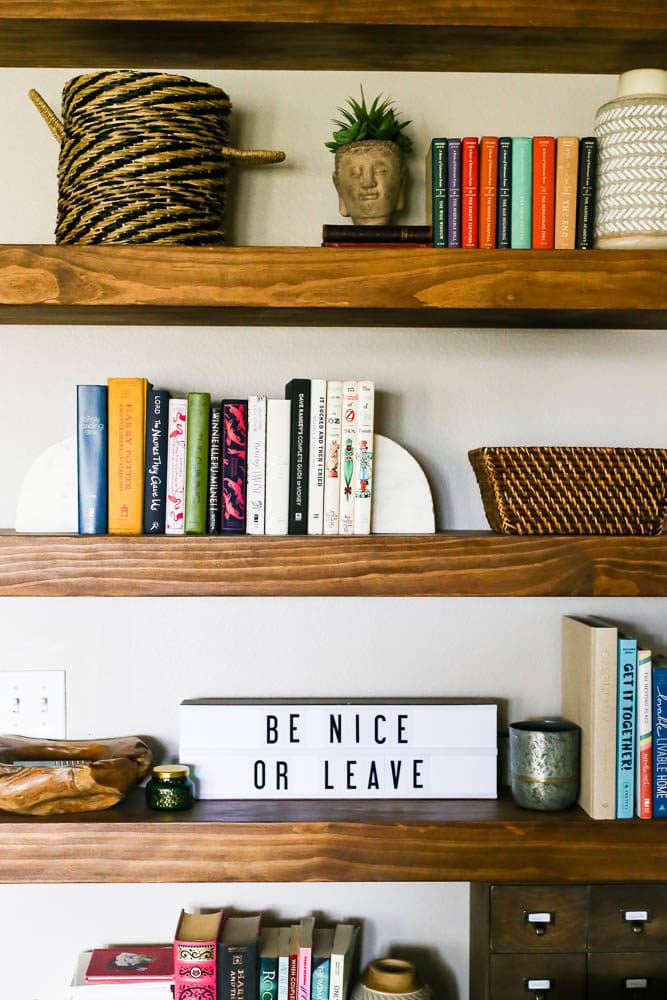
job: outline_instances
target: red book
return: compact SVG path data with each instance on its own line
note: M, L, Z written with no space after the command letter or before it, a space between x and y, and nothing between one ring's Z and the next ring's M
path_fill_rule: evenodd
M206 996L207 1000L218 1000L216 986L216 975L218 946L224 915L221 910L213 913L192 914L181 910L174 941L173 951L174 1000L191 1000L196 996ZM207 992L196 992L195 986L200 988L207 987Z
M245 534L246 530L247 449L248 412L247 400L223 400L221 410L221 431L222 499L221 534Z
M496 248L497 212L497 185L498 151L499 137L483 136L480 145L480 155L479 172L480 176L479 215L479 247L487 249Z
M555 167L555 137L533 137L532 217L532 248L537 249L554 249Z
M298 967L299 947L300 925L295 923L291 928L289 952L288 991L288 1000L297 1000L298 986Z
M92 983L159 982L170 981L173 977L174 959L172 946L146 946L133 944L104 949L94 949L85 974L86 981Z
M479 147L477 138L467 137L462 139L462 191L461 195L462 207L462 248L478 248L479 180Z

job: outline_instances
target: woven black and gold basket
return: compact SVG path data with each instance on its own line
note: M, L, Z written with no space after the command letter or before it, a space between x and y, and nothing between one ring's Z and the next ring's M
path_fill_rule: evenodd
M469 458L477 478L487 519L493 531L514 535L578 535L583 534L654 535L663 533L667 511L667 449L595 447L489 447L469 451Z
M61 244L122 243L223 244L229 160L256 163L280 162L285 153L271 150L241 151L228 146L231 104L228 96L219 88L174 74L119 70L79 76L67 82L62 94L62 123L36 90L29 94L61 146L58 174L59 188L56 242Z

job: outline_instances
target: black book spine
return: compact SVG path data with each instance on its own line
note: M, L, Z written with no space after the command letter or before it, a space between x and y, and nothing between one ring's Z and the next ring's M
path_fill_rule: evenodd
M170 395L167 391L150 389L148 393L147 402L146 427L144 499L144 534L165 534L168 412Z
M324 224L322 232L323 242L370 243L406 242L427 243L431 241L431 226L419 225L400 226L396 225L377 226L334 225Z
M246 530L247 454L248 406L247 399L223 400L221 407L221 423L220 428L222 485L221 534L244 534Z
M594 235L597 157L597 140L593 137L585 137L580 140L575 241L575 249L592 249L594 245Z
M220 449L221 441L220 437L221 411L221 406L212 406L210 413L209 460L209 478L206 528L207 534L215 535L220 533L221 523L221 487L222 483L220 461Z
M509 249L511 245L511 178L512 140L508 137L499 138L498 159L497 204L497 219L496 244L498 249Z
M285 387L285 398L291 400L290 461L289 510L288 534L307 534L308 530L309 445L310 431L310 407L311 385L309 379L292 379Z

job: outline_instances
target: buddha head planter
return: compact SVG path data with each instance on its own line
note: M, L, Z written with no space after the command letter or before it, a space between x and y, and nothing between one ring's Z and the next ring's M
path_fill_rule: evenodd
M333 134L333 139L325 144L335 155L334 184L338 193L340 215L351 218L354 225L387 225L393 212L402 208L404 203L405 168L403 154L411 150L412 142L402 131L411 122L398 120L392 103L386 99L381 102L378 95L368 108L362 88L362 100L358 102L352 98L347 99L351 110L339 108L344 120L333 121L339 127Z

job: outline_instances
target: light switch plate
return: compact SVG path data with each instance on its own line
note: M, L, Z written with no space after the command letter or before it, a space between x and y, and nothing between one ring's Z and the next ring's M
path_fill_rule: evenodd
M18 735L51 739L66 739L65 669L30 669L18 671L0 671L0 734Z

